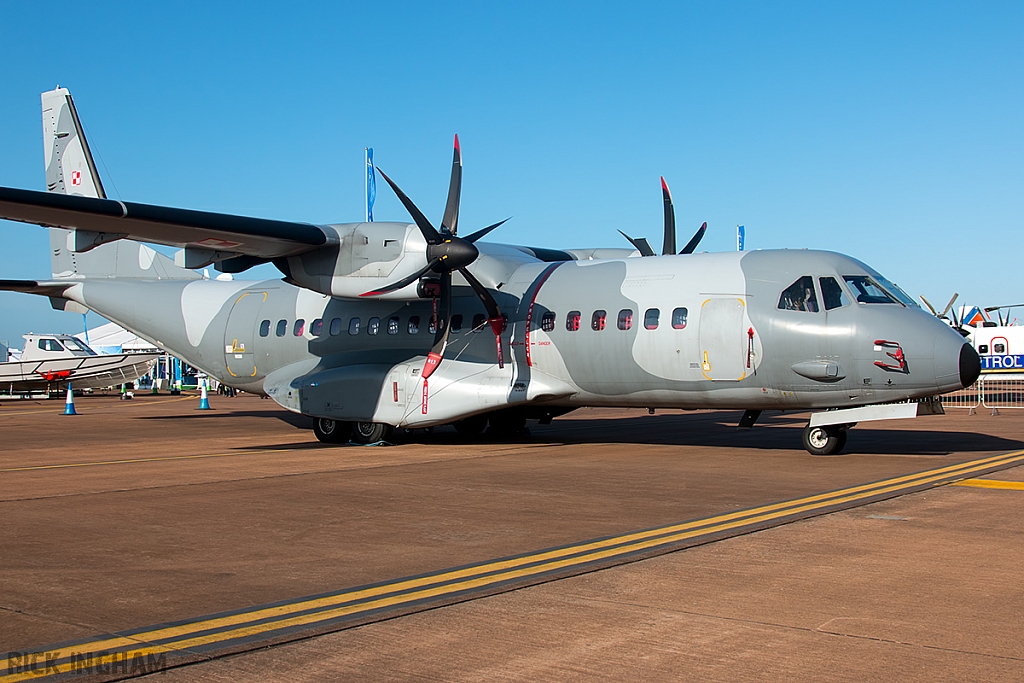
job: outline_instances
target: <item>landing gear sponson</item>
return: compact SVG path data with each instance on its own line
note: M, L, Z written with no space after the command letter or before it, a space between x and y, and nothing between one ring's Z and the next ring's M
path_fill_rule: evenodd
M451 424L459 434L468 437L477 437L486 433L489 437L501 439L527 435L526 424L527 419L537 419L541 425L550 424L553 418L571 412L572 408L527 408L509 408L471 416L455 422ZM389 439L394 431L394 427L388 424L369 422L351 422L326 418L313 418L313 431L319 441L326 443L343 443L370 444Z

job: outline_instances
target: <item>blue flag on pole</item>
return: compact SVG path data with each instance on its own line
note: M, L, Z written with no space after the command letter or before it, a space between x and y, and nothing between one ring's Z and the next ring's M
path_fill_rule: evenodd
M367 222L373 222L373 207L376 193L375 184L375 177L372 148L367 148L366 151L366 218Z
M745 233L745 229L743 225L737 225L737 250L740 252L744 251Z

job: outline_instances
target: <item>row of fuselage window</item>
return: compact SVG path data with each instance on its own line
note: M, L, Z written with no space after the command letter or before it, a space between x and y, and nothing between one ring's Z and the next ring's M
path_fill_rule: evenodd
M621 309L616 317L616 329L627 331L633 327L633 309ZM683 329L687 326L688 308L677 308L672 311L671 322L672 329ZM652 308L645 311L643 325L646 330L656 330L660 323L660 309ZM591 315L590 328L595 331L605 330L608 316L606 310L596 310ZM581 329L582 315L581 311L570 311L565 318L566 331L574 332ZM554 331L556 324L556 313L548 311L541 316L540 327L545 332ZM401 329L401 319L397 316L392 316L382 325L388 335L398 335ZM370 317L365 327L367 334L376 335L381 332L382 322L379 317ZM311 323L308 332L315 337L324 336L325 320L318 318ZM358 335L363 328L361 318L353 316L348 323L348 335ZM298 319L290 326L292 336L299 337L306 333L306 320ZM412 316L408 319L406 327L408 334L419 334L421 316ZM342 318L334 318L329 322L328 333L332 336L340 335L343 329ZM274 331L276 337L288 336L290 321L283 319L277 322ZM483 314L475 314L472 323L472 332L481 332L487 321ZM464 319L460 313L451 318L451 331L457 333L462 331ZM259 335L266 338L270 335L272 322L264 319L260 324ZM432 318L427 329L431 334L436 330ZM503 331L507 328L508 318L503 314Z
M401 319L397 316L392 316L386 320L383 326L388 335L398 335L401 329ZM381 332L382 322L379 317L370 317L366 323L365 330L370 335L376 335ZM309 333L315 337L324 336L325 320L316 318L309 326ZM421 316L412 316L408 319L406 327L408 334L416 335L420 332ZM348 334L357 336L363 328L361 317L352 317L348 323ZM340 335L343 330L343 322L341 318L334 318L329 322L328 333L332 336ZM302 336L306 331L306 321L298 318L291 326L291 334L296 337ZM274 331L275 335L279 337L287 336L289 329L289 322L283 319L277 322ZM452 332L461 332L464 322L463 315L452 315L451 324ZM480 331L486 321L484 314L476 314L473 320L473 331ZM271 320L262 320L259 330L259 336L264 337L270 336ZM434 334L435 326L432 318L427 330ZM507 325L507 316L503 316L505 325Z

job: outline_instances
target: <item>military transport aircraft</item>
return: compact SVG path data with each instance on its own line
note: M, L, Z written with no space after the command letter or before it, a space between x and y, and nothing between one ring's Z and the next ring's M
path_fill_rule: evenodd
M447 205L438 229L386 175L413 221L312 225L107 200L68 90L60 88L42 95L47 192L0 187L0 217L51 228L53 277L37 281L0 281L0 288L48 296L57 308L95 311L236 388L268 395L288 410L314 417L319 440L375 442L395 427L416 428L452 423L464 433L515 431L529 418L547 420L581 406L745 409L741 425L749 428L764 409L814 410L802 441L811 454L841 451L852 423L917 415L917 400L971 385L979 375L979 357L957 332L922 310L898 288L862 262L837 253L801 250L672 254L642 258L633 250L553 250L481 242L499 223L460 237L458 231L462 165L457 136ZM285 275L280 281L209 280L191 270L211 265L231 274L269 261ZM181 247L174 262L141 242ZM669 226L671 199L665 186L667 234Z

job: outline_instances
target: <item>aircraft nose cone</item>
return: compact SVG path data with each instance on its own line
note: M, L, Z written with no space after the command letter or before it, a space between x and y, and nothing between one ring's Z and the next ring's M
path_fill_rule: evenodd
M965 388L973 384L979 377L981 368L980 357L972 346L965 342L960 349L959 360L959 373L961 385Z

